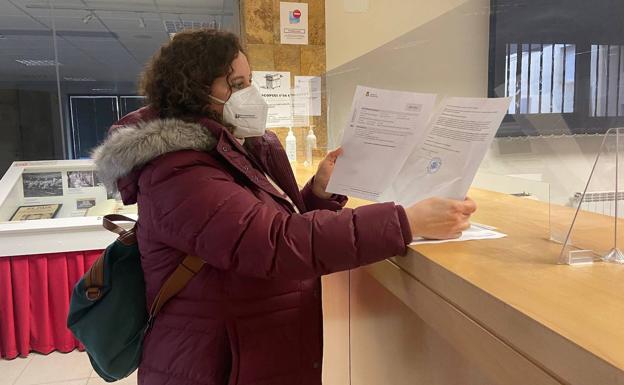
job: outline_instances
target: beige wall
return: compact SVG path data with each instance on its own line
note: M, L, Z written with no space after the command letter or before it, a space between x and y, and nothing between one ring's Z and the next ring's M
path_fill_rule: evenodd
M294 1L308 4L309 20L309 45L296 45L280 44L280 0L241 0L241 36L254 71L287 71L291 73L291 85L294 84L294 77L300 75L322 76L326 71L325 46L325 5L324 0L308 0ZM323 105L321 117L312 117L310 122L316 126L315 133L317 137L319 149L325 149L327 141L326 114L326 106ZM297 137L298 159L304 159L304 141L307 134L307 128L293 128L293 132ZM274 128L283 145L288 131L288 128Z
M440 0L436 1L408 0L326 0L327 59L327 69L331 70L371 51L438 18L448 12L467 2L460 0ZM349 12L351 4L364 4L365 12ZM479 5L481 9L475 9L475 11L489 10L489 1L480 1Z
M326 2L327 34L327 89L329 104L329 139L330 147L340 143L341 133L349 112L353 93L357 85L461 96L486 96L487 90L489 12L489 0L449 1L425 0L413 1L390 1L370 0L368 11L364 13L352 13L346 12L342 1L328 1Z

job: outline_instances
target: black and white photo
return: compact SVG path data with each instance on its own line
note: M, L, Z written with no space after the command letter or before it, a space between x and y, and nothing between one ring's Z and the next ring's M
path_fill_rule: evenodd
M24 196L25 198L38 197L59 196L63 196L62 176L62 172L43 172L39 173L26 173L22 174Z
M82 199L77 199L76 202L76 209L79 210L85 210L90 208L96 205L96 199L94 198L86 198Z
M68 187L71 189L94 187L94 179L92 171L68 171L67 174L68 183Z

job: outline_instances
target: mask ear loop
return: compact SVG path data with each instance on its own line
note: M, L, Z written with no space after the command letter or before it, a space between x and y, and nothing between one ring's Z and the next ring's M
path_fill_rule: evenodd
M222 105L225 105L227 101L225 101L212 95L208 95L209 98L214 101ZM228 86L229 92L230 92L228 98L229 99L233 93L231 84L229 82L229 76L230 75L226 76L226 82Z
M220 100L222 99L216 97L212 95L208 95L209 98L214 101L222 105L225 105L226 103L226 101Z

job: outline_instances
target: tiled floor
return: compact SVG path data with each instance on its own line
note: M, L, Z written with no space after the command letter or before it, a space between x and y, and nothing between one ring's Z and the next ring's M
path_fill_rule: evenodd
M67 354L57 353L52 353L46 356L32 353L26 358L19 358L12 360L0 360L0 385L38 385L42 384L51 385L100 385L107 384L93 371L86 353L75 351ZM121 381L114 383L121 385L137 385L136 371L133 375Z

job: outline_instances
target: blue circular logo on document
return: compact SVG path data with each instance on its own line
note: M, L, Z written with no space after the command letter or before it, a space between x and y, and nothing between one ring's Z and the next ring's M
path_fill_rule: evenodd
M429 174L433 174L437 172L442 166L442 160L439 158L437 157L432 159L427 167L427 171Z

